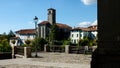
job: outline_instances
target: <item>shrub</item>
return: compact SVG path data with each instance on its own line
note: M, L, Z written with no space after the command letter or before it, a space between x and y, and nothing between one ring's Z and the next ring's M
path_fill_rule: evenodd
M31 41L30 40L26 40L25 42L27 46L30 46Z
M68 40L64 40L63 43L62 47L63 49L66 45L70 45L72 43Z
M0 45L0 52L11 52L11 47L6 39L2 40L2 41Z
M15 40L10 41L14 44L15 44Z

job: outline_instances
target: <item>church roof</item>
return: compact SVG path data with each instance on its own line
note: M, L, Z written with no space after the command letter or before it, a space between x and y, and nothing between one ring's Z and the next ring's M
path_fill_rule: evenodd
M71 30L73 28L67 25L68 24L57 23L55 24L60 28L65 28ZM47 21L43 21L38 24L39 25L44 25L51 24Z
M59 28L65 28L71 30L73 28L65 24L57 23L56 23Z
M16 31L16 33L21 34L35 34L35 29L24 29Z
M42 25L51 24L47 21L43 21L38 24L38 25Z

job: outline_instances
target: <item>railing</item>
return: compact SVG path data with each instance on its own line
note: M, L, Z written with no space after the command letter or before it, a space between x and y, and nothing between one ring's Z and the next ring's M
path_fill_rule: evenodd
M63 47L60 45L52 45L52 47L51 45L48 49L47 46L44 47L46 52L49 52L46 50L50 50L50 52L59 52L72 53L79 54L92 53L93 49L92 47L88 47L88 45L86 49L86 46L81 46L79 47L77 46L65 45L65 47Z
M19 57L25 57L26 58L31 57L31 48L29 47L25 47L17 46L13 46L12 49L12 58Z
M90 47L89 46L86 50L85 46L80 46L79 48L76 46L69 46L69 53L74 53L79 54L88 53L92 53L92 48Z
M69 46L69 53L77 53L78 51L78 47L76 46Z
M16 46L16 47L15 51L16 49L16 54L23 55L24 55L24 47L18 46Z
M63 52L64 50L64 48L60 45L52 45L54 46L50 46L50 51L53 52Z

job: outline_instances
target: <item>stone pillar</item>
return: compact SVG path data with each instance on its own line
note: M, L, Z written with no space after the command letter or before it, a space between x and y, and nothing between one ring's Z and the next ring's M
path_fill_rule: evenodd
M31 56L31 48L29 47L24 47L24 58L32 57Z
M119 19L120 13L120 9L119 11L120 7L119 6L120 0L98 0L98 46L96 50L94 52L92 56L91 67L92 68L120 68L120 29L119 31L120 27L120 17Z
M43 37L45 40L46 36L46 26L44 26L44 37Z
M41 28L41 37L43 37L43 29L42 31L43 27L42 25Z
M65 45L65 53L69 54L69 45Z
M47 52L47 45L44 45L44 52Z
M12 59L16 58L15 57L15 47L14 46L10 46L12 47Z

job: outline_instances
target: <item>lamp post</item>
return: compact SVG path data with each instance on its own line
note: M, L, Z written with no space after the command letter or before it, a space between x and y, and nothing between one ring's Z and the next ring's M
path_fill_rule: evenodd
M35 23L35 41L36 39L35 44L35 57L37 57L37 25L38 19L36 15L34 19L33 19Z

